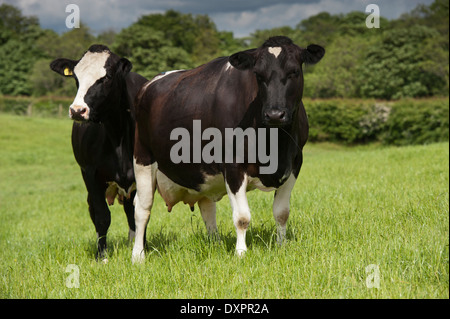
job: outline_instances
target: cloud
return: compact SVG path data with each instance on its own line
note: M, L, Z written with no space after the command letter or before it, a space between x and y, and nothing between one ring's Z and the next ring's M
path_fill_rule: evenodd
M326 0L303 3L291 3L273 4L269 6L259 8L254 11L248 11L224 13L212 14L211 16L219 29L225 29L234 28L236 37L242 37L248 35L256 30L267 29L283 26L289 26L294 27L302 20L323 11L327 11L333 14L342 12L342 7L336 4L336 1ZM365 6L360 7L364 10Z
M24 15L37 15L43 28L48 28L61 32L66 31L65 20L68 14L64 10L69 3L76 3L80 9L81 21L88 25L94 32L100 32L107 29L112 29L117 31L134 23L140 16L152 13L161 13L169 9L174 9L184 13L201 14L208 14L216 24L219 30L233 31L236 37L247 36L256 30L285 26L295 27L300 21L320 12L326 11L332 14L345 13L352 11L359 11L364 12L367 4L372 3L379 4L381 15L389 19L398 18L402 13L410 11L420 3L428 5L434 0L286 0L277 1L269 0L169 0L107 0L103 1L85 0L0 0L0 4L5 2L20 8Z
M217 12L210 15L216 24L219 30L233 30L236 37L243 37L248 35L256 30L269 29L277 27L286 26L295 27L300 21L309 17L325 11L331 14L344 14L353 11L359 11L364 12L367 5L371 3L379 4L381 15L389 19L394 19L399 17L402 13L409 12L420 3L430 3L434 0L398 0L394 1L386 0L316 0L314 1L287 1L283 3L275 3L271 2L265 6L261 6L253 10L246 10L234 12Z

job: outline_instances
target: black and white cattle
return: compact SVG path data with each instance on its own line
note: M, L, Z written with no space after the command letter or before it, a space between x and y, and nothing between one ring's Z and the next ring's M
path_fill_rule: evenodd
M129 227L129 240L134 237L135 230L133 201L135 192L135 183L133 167L133 156L135 123L134 100L137 93L141 87L147 80L138 74L130 72L132 65L126 58L121 58L102 45L92 45L79 61L62 58L54 60L50 65L52 70L64 76L75 78L78 90L76 96L69 109L69 115L74 121L72 129L72 145L75 158L81 169L82 174L88 193L87 200L89 207L90 216L95 226L98 238L97 243L98 249L96 258L106 260L106 237L111 218L108 206L113 204L116 197L123 204Z
M302 149L308 139L308 120L302 101L303 85L302 65L306 63L315 64L322 58L325 52L323 48L317 45L300 48L287 37L274 37L267 40L260 48L239 52L227 57L218 58L195 69L170 73L144 86L138 96L136 107L137 116L134 161L137 189L135 204L136 239L132 254L133 263L144 259L144 238L156 188L170 209L180 200L192 206L197 202L208 232L216 232L216 201L228 194L233 213L233 219L237 234L236 252L240 256L247 250L245 236L250 220L250 210L245 192L256 188L266 191L275 190L273 214L277 224L279 241L283 240L289 215L289 204L290 196L302 164ZM269 148L272 153L273 163L268 163L267 152ZM239 147L244 147L243 155L237 156Z

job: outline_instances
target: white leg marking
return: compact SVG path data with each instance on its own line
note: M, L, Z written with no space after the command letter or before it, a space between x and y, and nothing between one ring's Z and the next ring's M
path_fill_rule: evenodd
M132 263L143 262L145 258L144 247L144 238L145 232L150 216L151 209L153 204L153 200L156 187L156 175L157 163L148 166L144 166L136 163L136 159L134 159L134 168L136 180L137 190L135 198L135 222L136 228L135 241L132 253Z
M203 219L209 235L213 235L213 234L217 233L216 216L216 203L208 198L204 197L198 203L202 217Z
M251 216L246 195L246 191L248 180L247 175L244 175L244 179L238 191L234 195L226 182L226 187L230 202L233 212L233 221L236 229L237 237L236 248L236 252L238 256L243 256L247 250L246 241L245 242L246 231L249 225Z
M273 207L273 215L275 219L277 226L277 240L279 244L282 244L286 234L286 225L289 215L289 206L290 196L295 184L296 179L292 173L284 184L277 190L274 198Z

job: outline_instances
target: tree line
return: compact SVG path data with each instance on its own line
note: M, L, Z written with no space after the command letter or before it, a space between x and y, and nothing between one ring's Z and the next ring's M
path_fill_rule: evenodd
M367 15L361 11L334 15L322 12L299 22L294 28L288 26L256 31L247 38L235 38L232 32L218 31L213 21L206 15L185 14L172 10L159 14L142 15L135 23L117 32L108 29L96 35L83 22L80 27L60 34L41 27L36 16L24 16L18 8L6 4L0 5L0 94L14 96L75 95L75 88L72 81L67 81L49 69L49 63L59 56L78 60L91 44L98 43L108 45L113 52L130 60L133 64L133 70L149 78L166 70L193 68L220 56L227 56L238 51L260 46L269 36L286 35L301 47L315 42L325 47L327 53L318 65L304 67L305 87L304 96L315 98L329 98L333 97L354 98L398 99L406 97L449 96L449 0L435 0L430 6L422 5L392 21L381 17L380 28L367 28L365 23Z

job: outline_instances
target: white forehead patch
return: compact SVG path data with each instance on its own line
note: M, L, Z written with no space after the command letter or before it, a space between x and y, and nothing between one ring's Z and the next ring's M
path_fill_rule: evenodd
M95 81L106 75L105 63L111 54L107 51L101 52L87 52L75 67L74 70L81 85L81 80L91 80L95 79Z
M269 47L268 50L268 52L274 55L276 59L278 57L282 50L282 48L280 47Z
M107 51L102 52L87 52L78 63L74 68L74 72L77 77L79 85L78 91L73 103L72 105L87 106L84 100L85 95L91 86L99 79L105 76L106 74L105 64L111 53Z

